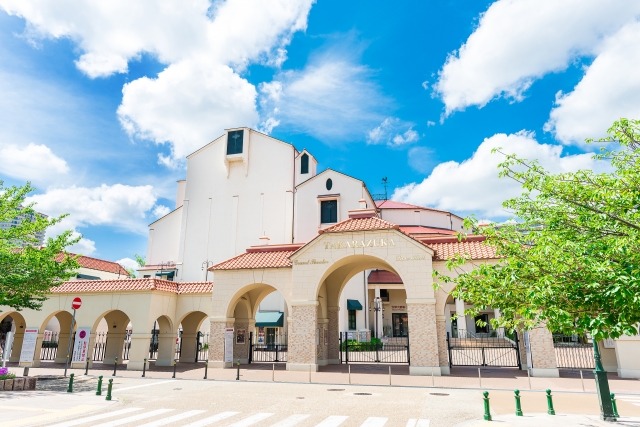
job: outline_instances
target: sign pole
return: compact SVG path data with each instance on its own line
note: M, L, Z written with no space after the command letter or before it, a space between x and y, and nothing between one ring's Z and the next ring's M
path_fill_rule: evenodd
M64 376L65 378L67 375L67 370L68 368L71 349L71 344L74 326L75 320L76 310L77 309L73 308L73 313L70 331L68 345L67 357L66 358Z

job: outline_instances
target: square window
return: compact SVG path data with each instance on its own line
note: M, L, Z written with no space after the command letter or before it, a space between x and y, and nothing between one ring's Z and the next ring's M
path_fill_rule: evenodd
M227 155L238 154L242 153L243 147L243 130L239 130L235 131L228 131L227 148Z
M321 223L325 224L328 223L337 223L337 200L328 200L326 201L321 201Z

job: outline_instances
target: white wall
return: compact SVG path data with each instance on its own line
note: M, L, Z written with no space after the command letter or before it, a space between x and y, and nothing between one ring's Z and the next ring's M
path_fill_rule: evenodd
M304 150L298 154L296 160L295 165L296 171L295 184L296 186L305 181L315 176L317 169L317 160L309 153L305 150ZM301 174L301 156L306 153L309 157L309 170L307 174Z
M340 332L345 332L349 330L348 325L348 320L347 299L358 300L363 307L363 310L356 311L356 329L368 329L366 322L368 317L367 312L369 308L369 303L366 298L365 294L366 284L366 276L368 278L369 270L356 274L345 286L340 296L340 300L339 328Z
M462 231L462 219L448 213L421 209L387 209L381 208L381 217L386 220L395 224L402 225L423 225L421 226L449 229L456 231Z
M161 263L174 262L178 262L178 250L180 239L180 234L182 215L182 207L180 207L150 225L149 230L148 244L146 260L146 264L151 265L157 265Z

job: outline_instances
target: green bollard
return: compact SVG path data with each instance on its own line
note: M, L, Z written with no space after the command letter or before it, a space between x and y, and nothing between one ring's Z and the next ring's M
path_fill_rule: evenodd
M73 387L74 375L72 372L70 375L69 384L67 392L71 393L72 391L73 393Z
M100 396L101 394L101 390L103 378L103 376L99 376L98 379L98 381L96 395Z
M492 418L490 412L489 399L488 395L489 395L488 391L484 391L483 393L484 399L483 397L484 403L484 420L488 421L492 421Z
M551 390L549 389L546 390L547 398L548 409L547 413L550 415L555 415L555 411L553 407L553 403L552 399Z
M520 398L521 398L519 390L516 389L514 392L515 393L516 411L515 415L518 416L523 416L523 413L521 407L521 403Z
M111 401L112 399L112 389L113 379L109 379L108 389L107 391L106 400Z
M614 393L610 393L610 395L612 403L613 412L615 417L618 418L621 416L618 413L617 406Z

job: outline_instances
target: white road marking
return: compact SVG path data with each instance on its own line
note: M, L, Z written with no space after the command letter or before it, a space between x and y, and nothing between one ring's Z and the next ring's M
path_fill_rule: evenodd
M106 413L83 418L57 424L49 427L70 427L87 423L103 419L117 416L136 411L142 410L144 408L129 408L120 410Z
M147 423L138 427L157 427L162 426L191 417L204 413L207 410L192 410L186 412L169 417Z
M178 380L169 380L165 381L157 382L141 385L128 387L122 388L117 388L113 390L113 392L117 392L134 389L163 384L169 383L177 381Z
M409 419L406 427L429 427L430 421L431 420L425 419Z
M159 415L169 412L173 411L175 409L159 409L153 411L144 413L114 421L93 426L94 427L114 427L118 426L132 422L137 421Z
M223 412L213 416L205 418L182 427L204 427L213 424L217 422L235 415L239 414L239 412Z
M344 422L348 417L349 416L330 416L327 418L319 424L316 425L316 427L334 427L338 426Z
M273 413L259 413L239 421L229 426L230 427L246 427L257 423L265 419L274 415Z
M272 427L291 427L308 418L311 415L301 414L295 414L271 426Z
M370 417L360 426L363 427L381 427L385 425L388 419L389 418L377 417Z

